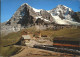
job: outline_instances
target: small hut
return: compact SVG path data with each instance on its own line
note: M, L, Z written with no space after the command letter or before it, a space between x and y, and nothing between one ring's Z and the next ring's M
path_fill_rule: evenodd
M31 37L30 35L22 35L21 39L22 38L21 44L24 45L28 45L30 43Z

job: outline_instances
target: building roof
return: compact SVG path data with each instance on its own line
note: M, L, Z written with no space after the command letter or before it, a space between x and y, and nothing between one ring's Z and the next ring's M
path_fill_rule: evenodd
M31 39L30 35L23 35L21 36L25 39Z

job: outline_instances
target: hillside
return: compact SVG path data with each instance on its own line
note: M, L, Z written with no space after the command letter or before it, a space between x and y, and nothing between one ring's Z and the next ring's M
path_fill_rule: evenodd
M39 31L36 31L36 29L34 27L31 27L27 29L22 30L18 32L9 33L8 35L5 36L2 36L2 39L1 40L2 40L2 44L0 45L5 46L5 47L0 48L1 49L1 52L0 53L1 53L1 55L5 55L6 56L7 55L7 56L13 55L15 52L18 52L20 50L20 47L18 48L17 47L14 47L14 46L12 47L11 45L16 44L20 40L21 37L22 31L29 31L31 33L35 34L36 32L39 32ZM48 29L48 30L42 30L42 31L40 31L41 32L41 35L47 35L49 37L45 39L48 39L48 40L53 41L53 40L55 37L65 37L68 38L68 40L74 40L74 41L79 41L80 40L80 29L71 29L71 28L66 29L66 28L58 30L55 31L55 30ZM69 39L70 37L71 39ZM33 28L34 28L34 29ZM11 50L10 49L11 49ZM10 50L10 51L9 50ZM8 51L9 51L9 52ZM7 52L7 53L6 53Z
M49 39L53 39L55 37L59 37L60 36L64 37L71 38L74 40L74 39L78 40L77 39L79 40L80 36L80 29L73 29L67 28L69 29L65 28L64 29L56 30L57 31L51 30L44 30L40 31L41 33L41 35L45 35L49 36ZM14 32L2 37L2 45L6 46L7 45L16 44L14 43L18 42L21 37L21 31L17 32ZM22 31L26 30L24 31L30 31L28 32L35 34L33 33L39 32L34 30L36 29L33 29L33 27L30 28L22 30Z
M17 42L18 42L18 41L21 37L21 32L14 32L12 33L7 34L9 35L4 36L1 38L2 42L2 44L0 45L4 46L13 44Z
M0 50L0 56L7 57L11 56L17 53L21 48L21 47L8 46L6 47L1 47Z

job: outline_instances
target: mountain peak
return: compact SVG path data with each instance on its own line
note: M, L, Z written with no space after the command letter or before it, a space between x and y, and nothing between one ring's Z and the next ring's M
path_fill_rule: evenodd
M29 5L27 3L23 3L22 5Z
M59 4L58 6L65 6L60 4Z
M26 3L24 3L20 6L30 6Z
M55 8L67 9L70 11L72 11L72 9L64 5L59 5Z
M56 7L63 7L70 8L64 5L61 5L61 4Z

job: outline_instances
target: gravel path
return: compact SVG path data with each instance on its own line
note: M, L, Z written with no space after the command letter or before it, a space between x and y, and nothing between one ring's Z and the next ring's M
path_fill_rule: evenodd
M40 49L25 47L27 46L22 46L22 51L17 54L13 56L10 57L73 57L73 55L69 54L65 54L56 52L50 51ZM78 57L80 56L75 56Z

